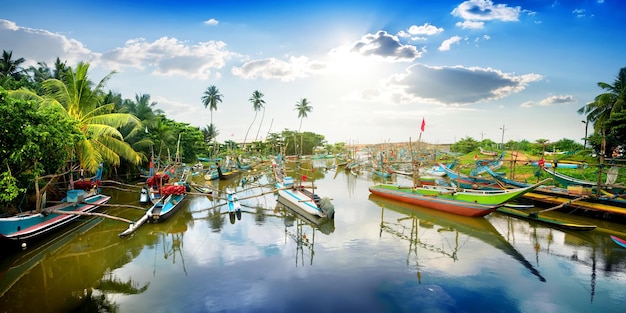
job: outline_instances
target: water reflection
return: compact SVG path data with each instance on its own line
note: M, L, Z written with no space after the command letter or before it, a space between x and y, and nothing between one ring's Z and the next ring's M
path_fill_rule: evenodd
M381 207L381 217L380 232L385 231L410 242L409 253L413 252L417 261L417 247L449 257L456 261L458 257L457 253L460 245L459 234L467 235L478 239L504 252L512 257L525 267L542 282L547 281L534 266L507 241L487 219L466 217L405 204L373 195L370 195L368 199ZM439 246L435 246L426 241L422 241L418 235L419 227L435 230L436 233L443 235L449 232L453 233L452 243L447 245L450 249L446 250ZM387 208L407 216L393 221L385 221L384 214ZM421 276L418 265L418 279ZM408 220L410 226L405 225Z
M277 202L275 211L278 215L283 217L285 236L285 241L289 239L293 240L296 244L295 262L296 266L304 266L305 256L308 258L308 265L313 265L313 260L315 253L314 249L315 243L315 233L319 232L325 235L328 235L335 231L334 219L311 219L295 210L291 209L290 207Z

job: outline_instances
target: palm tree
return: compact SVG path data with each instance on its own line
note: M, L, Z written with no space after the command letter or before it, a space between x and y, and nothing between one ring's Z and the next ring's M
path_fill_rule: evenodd
M298 134L300 131L303 119L304 118L308 116L308 113L312 111L312 107L308 104L310 104L306 98L302 98L299 102L296 103L296 108L294 109L298 111L298 116L300 119L300 125L298 130ZM302 154L303 144L303 137L301 133L301 143L300 147L301 149L300 154Z
M206 108L208 107L211 113L211 125L213 124L212 119L212 112L213 110L217 110L217 104L222 102L222 96L223 96L215 85L211 85L205 91L201 99L204 106Z
M594 101L587 104L578 110L578 114L586 114L586 123L594 122L594 132L600 135L602 139L600 146L601 157L605 153L606 149L612 149L612 147L606 147L607 139L611 142L624 138L622 129L623 127L622 123L626 98L626 66L619 71L613 85L603 82L598 82L598 86L608 92L599 95L595 97Z
M13 77L16 81L20 79L22 75L23 69L19 66L26 61L23 57L12 61L12 51L3 50L2 57L0 60L0 73L3 76L9 76Z
M74 155L77 159L81 167L88 171L95 172L102 162L106 161L115 166L120 165L120 158L124 158L133 164L137 164L141 161L141 157L128 143L123 140L123 136L118 129L129 123L141 123L133 114L121 113L114 113L114 103L102 104L103 95L102 88L114 72L108 73L95 87L88 77L89 63L80 62L74 71L71 66L61 80L55 79L49 79L43 82L44 95L40 96L30 90L22 89L11 92L11 96L37 100L40 105L57 107L62 110L67 116L76 121L78 129L84 134L84 138L74 147Z
M213 110L217 110L217 104L222 102L222 95L219 90L215 85L211 85L205 90L201 99L203 104L205 108L209 108L211 114L210 125L213 125L212 114ZM214 152L217 148L217 145L215 143L215 147ZM217 137L214 137L215 142Z
M201 130L203 134L205 143L210 143L213 139L219 135L219 132L212 123L201 129Z
M256 119L259 110L264 107L265 102L262 98L264 95L260 92L257 90L255 90L252 95L249 99L253 106L253 109L255 112L254 118L245 135L243 144L244 148L247 140L247 136L249 132L250 129L254 123ZM257 138L258 136L258 131L257 133ZM260 125L259 128L260 130Z
M303 118L309 117L308 116L308 112L309 114L312 110L312 106L311 108L310 103L306 98L302 98L301 100L296 103L296 105L295 110L298 111L298 118L300 118L300 125L298 131L299 133L301 128Z
M595 97L594 101L587 104L578 110L578 114L586 114L587 117L587 121L594 123L594 132L604 134L606 131L606 124L612 116L624 110L626 99L626 67L620 69L619 73L613 85L603 82L598 82L599 87L608 91Z
M259 98L260 104L260 106L263 110L262 116L257 133L255 137L255 141L257 141L260 130L263 123L265 110L265 101ZM264 97L262 93L259 93L260 97ZM255 112L257 111L257 106L254 106ZM257 92L256 90L255 93ZM254 93L253 96L255 95ZM256 112L255 115L256 117Z

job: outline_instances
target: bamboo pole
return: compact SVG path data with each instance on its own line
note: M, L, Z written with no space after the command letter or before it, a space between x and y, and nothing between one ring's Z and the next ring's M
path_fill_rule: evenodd
M49 213L62 214L74 215L87 216L98 216L111 219L120 221L128 223L133 223L132 221L124 218L113 216L107 214L94 212L88 212L72 211L68 211L53 209L48 209L45 211Z

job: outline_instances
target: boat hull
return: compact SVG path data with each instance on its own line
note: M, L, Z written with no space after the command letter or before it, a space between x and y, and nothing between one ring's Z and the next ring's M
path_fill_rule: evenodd
M149 222L156 223L162 222L168 218L176 212L182 205L185 200L187 195L183 193L184 194L176 194L168 195L164 200L157 203L150 209L150 213L148 218Z
M276 186L278 190L279 199L282 198L282 203L289 206L293 208L312 215L320 217L326 217L326 215L317 205L313 199L309 194L304 192L299 188L285 188L285 186L277 182Z
M382 185L368 187L369 191L375 195L394 200L446 212L464 216L475 217L481 217L489 214L496 210L497 205L488 205L470 202L467 202L439 197L410 192L411 189L404 190L387 188Z
M80 215L71 214L49 213L50 214L38 213L33 213L15 217L0 218L0 239L14 241L27 241L51 232L77 219ZM97 194L88 197L79 203L64 203L47 209L53 209L63 211L88 213L97 209L101 204L105 204L109 201L111 197L103 194Z

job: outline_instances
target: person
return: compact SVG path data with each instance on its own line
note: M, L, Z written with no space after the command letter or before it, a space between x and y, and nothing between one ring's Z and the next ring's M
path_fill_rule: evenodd
M221 179L223 176L223 174L220 166L219 163L216 162L215 164L217 168L219 178Z

